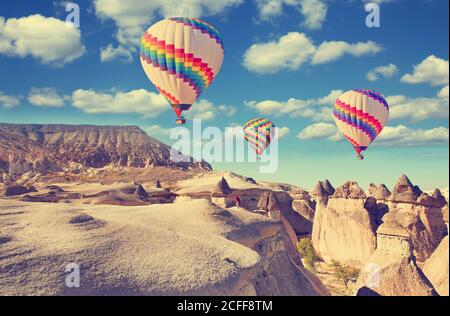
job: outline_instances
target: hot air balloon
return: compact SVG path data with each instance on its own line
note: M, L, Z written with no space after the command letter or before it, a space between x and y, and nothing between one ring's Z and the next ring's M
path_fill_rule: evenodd
M361 89L357 89L346 92L336 100L333 113L334 119L338 128L343 135L353 146L358 155L359 160L365 159L362 154L375 139L380 134L388 120L389 114L389 106L382 94L371 90Z
M177 124L186 124L182 112L190 109L192 105L198 98L202 92L206 90L220 70L224 56L224 47L218 31L208 23L199 19L175 17L162 20L151 26L144 34L141 40L140 58L143 69L150 80L171 105L177 116Z
M275 125L269 120L265 118L256 118L249 121L245 124L243 129L244 133L244 138L255 151L259 160L259 158L268 146L269 146L274 135L274 131Z

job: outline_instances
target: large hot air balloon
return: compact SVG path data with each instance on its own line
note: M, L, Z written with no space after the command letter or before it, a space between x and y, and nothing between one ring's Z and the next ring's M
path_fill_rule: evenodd
M338 128L345 138L352 144L358 155L358 159L362 160L365 157L360 153L368 148L368 147L376 138L380 134L388 120L389 112L389 106L383 95L375 91L363 89L357 89L346 92L336 100L333 115Z
M151 26L144 34L141 40L140 60L145 72L150 80L171 105L178 118L176 123L184 125L185 121L182 115L183 110L187 112L203 91L211 84L221 67L224 56L224 47L218 31L211 25L199 19L175 17L162 20Z
M270 120L263 118L256 118L247 122L244 126L243 130L244 134L244 138L255 151L258 157L259 158L268 146L269 146L274 135L274 130L275 126Z

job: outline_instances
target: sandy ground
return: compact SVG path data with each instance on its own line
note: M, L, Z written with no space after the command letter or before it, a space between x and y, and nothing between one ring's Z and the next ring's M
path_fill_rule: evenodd
M254 183L246 177L240 176L231 172L219 171L215 171L213 172L199 174L187 179L178 181L173 188L176 193L181 195L188 194L211 192L221 178L224 177L231 188L235 190L265 189L269 189L273 191L282 191L282 188L277 185L277 184L265 182L260 182Z
M327 288L330 292L332 296L353 296L355 292L356 288L356 284L354 282L349 284L347 289L342 281L337 278L335 274L331 265L325 262L317 262L316 265L317 272L316 273L317 276Z
M119 206L34 203L0 200L0 295L227 295L263 294L268 295L319 295L306 277L291 264L279 240L281 223L244 210L224 210L205 200L191 200L183 199L176 203L129 207ZM73 262L80 267L81 284L79 288L68 288L65 283L68 273L64 270Z

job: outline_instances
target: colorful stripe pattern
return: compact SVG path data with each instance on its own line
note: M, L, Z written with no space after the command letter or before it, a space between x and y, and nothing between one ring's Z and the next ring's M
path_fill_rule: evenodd
M155 67L159 67L160 71L167 71L169 75L174 75L188 84L195 92L197 98L211 83L215 76L210 67L199 58L194 57L192 53L186 53L183 48L176 49L174 45L167 45L164 40L159 40L146 32L141 41L141 60L144 60L147 64L151 64ZM169 103L174 100L168 99Z
M170 18L169 20L184 24L185 26L189 26L193 28L193 29L200 30L203 34L207 34L213 39L220 45L223 50L224 48L223 42L222 40L219 33L213 26L206 22L199 19L193 18L173 17L175 18Z
M258 156L262 154L267 147L269 146L272 139L274 124L270 120L263 118L258 118L248 121L244 126L244 138L256 152Z
M389 106L387 102L381 94L377 92L372 90L362 89L354 89L353 91L360 93L369 97L379 102L389 111Z
M344 136L354 147L358 154L365 150L376 138L382 131L388 119L389 113L389 106L387 102L380 93L371 90L361 89L354 89L343 94L336 100L333 112L333 116L339 129Z
M141 39L140 56L142 67L150 80L171 105L178 116L197 100L202 93L209 87L220 70L224 56L223 42L217 30L209 24L199 19L175 17L157 22L146 31ZM181 108L175 105L186 105Z
M335 118L343 122L361 130L370 138L371 142L373 142L383 128L378 120L369 114L362 111L343 102L338 99L336 102L333 114Z

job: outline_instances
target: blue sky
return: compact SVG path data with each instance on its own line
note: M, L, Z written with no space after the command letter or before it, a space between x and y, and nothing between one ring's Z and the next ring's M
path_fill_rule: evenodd
M205 119L202 125L222 127L243 124L249 119L260 116L269 118L286 132L279 145L279 170L273 174L260 174L257 163L215 163L214 168L230 170L260 179L297 184L309 188L319 179L328 178L337 186L350 179L366 186L371 182L383 182L391 186L403 172L423 188L448 187L448 47L449 2L445 0L381 0L381 28L368 28L365 23L366 14L363 0L265 0L165 1L113 0L77 1L81 11L80 29L67 27L63 22L66 18L65 1L19 1L0 3L0 121L18 123L56 123L112 125L138 125L155 137L169 143L168 132L174 125L174 115L169 106L162 101L142 70L136 43L143 31L153 23L167 16L196 16L204 19L219 29L225 44L225 61L217 78L192 109L192 116ZM392 109L388 126L365 154L365 161L356 161L353 149L346 141L336 141L334 124L329 115L333 100L341 93L354 88L369 88L384 93Z

